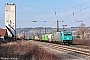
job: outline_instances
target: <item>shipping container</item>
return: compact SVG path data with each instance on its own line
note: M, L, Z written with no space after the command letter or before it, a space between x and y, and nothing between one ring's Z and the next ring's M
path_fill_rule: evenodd
M51 42L52 42L53 36L53 34L48 34L48 41Z

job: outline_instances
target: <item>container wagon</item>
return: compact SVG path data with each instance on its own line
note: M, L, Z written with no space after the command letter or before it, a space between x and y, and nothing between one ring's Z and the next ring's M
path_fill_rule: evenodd
M48 34L44 34L43 36L42 34L41 40L44 41L48 41Z

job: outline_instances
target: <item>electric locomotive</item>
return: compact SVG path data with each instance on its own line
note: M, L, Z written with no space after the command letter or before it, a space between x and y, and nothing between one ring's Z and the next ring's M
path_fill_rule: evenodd
M73 36L72 37L72 32L70 31L65 30L60 32L56 32L53 34L53 38L52 41L55 42L60 42L62 44L72 44Z

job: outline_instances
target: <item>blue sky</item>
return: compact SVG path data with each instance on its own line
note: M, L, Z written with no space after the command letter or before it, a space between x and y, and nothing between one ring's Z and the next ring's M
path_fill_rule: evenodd
M61 26L65 24L66 25L68 26L66 27L73 27L71 26L75 27L78 26L82 23L84 23L87 25L85 26L90 26L90 0L0 0L0 27L1 29L4 25L4 11L5 3L15 3L16 5L16 22L17 28L21 26L22 27L56 27L56 20L62 21L62 20L65 22L59 22L59 27L63 27ZM37 22L32 22L33 20L37 20ZM81 20L84 22L77 22L75 21L80 21ZM56 10L56 14L55 16L55 12ZM74 16L73 14L74 11ZM45 21L47 22L44 22Z

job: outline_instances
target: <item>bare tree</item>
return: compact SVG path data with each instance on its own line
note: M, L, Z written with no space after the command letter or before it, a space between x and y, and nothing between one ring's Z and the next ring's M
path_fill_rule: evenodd
M81 37L84 38L86 37L86 32L87 34L88 29L84 23L80 23L82 24L80 25L77 33L77 35L83 36Z

